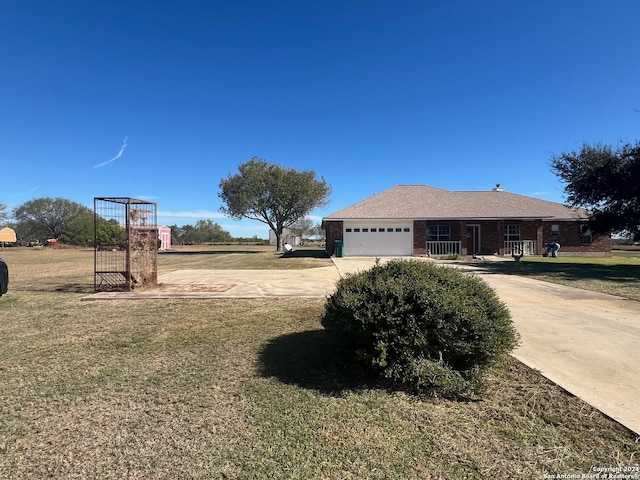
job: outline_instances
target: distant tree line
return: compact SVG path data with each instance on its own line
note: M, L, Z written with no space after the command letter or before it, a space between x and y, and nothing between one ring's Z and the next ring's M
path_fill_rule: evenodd
M99 245L122 245L125 240L125 229L115 221L98 218L94 226L94 211L76 202L62 198L43 197L28 201L9 212L5 204L0 202L0 228L7 226L15 230L19 245L46 244L47 240L54 239L63 244L90 247L94 245L94 232ZM234 238L218 224L210 220L200 220L194 225L172 226L172 242L178 244L198 244L210 242L222 243L246 240Z
M207 219L208 220L200 220L194 225L186 225L180 226L174 225L170 226L172 233L172 244L191 244L214 243L228 243L236 240L232 236L229 232L225 230L217 223Z

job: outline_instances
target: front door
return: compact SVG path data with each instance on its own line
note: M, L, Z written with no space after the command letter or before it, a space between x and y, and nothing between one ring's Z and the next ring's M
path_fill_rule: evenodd
M477 254L481 253L480 248L480 225L467 225L466 229L467 249L467 255Z

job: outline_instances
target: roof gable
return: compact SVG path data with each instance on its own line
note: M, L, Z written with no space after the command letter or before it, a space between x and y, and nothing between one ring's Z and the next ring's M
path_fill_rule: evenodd
M493 219L502 218L564 220L574 220L587 218L588 214L587 210L574 208L562 204L497 190L491 191L450 191L424 185L398 185L327 216L323 220L366 219L393 219L397 218L412 219Z

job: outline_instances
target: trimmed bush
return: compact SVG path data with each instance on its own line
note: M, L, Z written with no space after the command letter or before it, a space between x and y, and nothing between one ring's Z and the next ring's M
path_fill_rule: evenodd
M518 338L508 310L489 286L479 278L456 269L423 261L392 260L381 266L379 262L369 270L347 276L339 281L336 292L328 297L321 322L327 332L343 343L365 369L403 388L417 392L446 396L458 396L480 389L482 370L516 347Z

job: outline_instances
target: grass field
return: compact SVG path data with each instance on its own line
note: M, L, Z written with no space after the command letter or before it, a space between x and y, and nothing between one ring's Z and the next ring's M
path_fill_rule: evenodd
M542 479L546 475L592 474L594 467L640 467L640 441L635 435L509 357L488 374L486 396L459 402L419 398L378 387L351 373L349 367L334 359L319 323L324 302L315 299L81 301L93 288L93 255L90 250L6 248L1 254L11 268L10 293L0 299L0 478L21 479L61 478L200 479L216 478L245 479L291 478L302 479ZM266 247L222 247L204 250L186 249L159 256L159 274L180 268L305 268L328 265L329 260L311 252L285 259Z
M514 262L483 262L482 267L498 273L522 275L542 280L619 296L640 301L640 249L614 251L614 255L607 257L573 257L566 255L561 255L557 258L542 257L538 256L523 257L519 265ZM478 262L472 263L477 266Z

